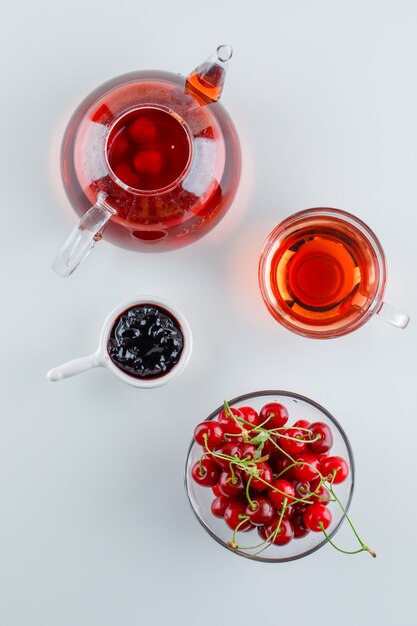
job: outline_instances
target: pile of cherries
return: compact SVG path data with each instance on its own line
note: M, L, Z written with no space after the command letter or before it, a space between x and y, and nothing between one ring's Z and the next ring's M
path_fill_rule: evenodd
M192 467L192 477L200 486L212 488L214 495L210 510L214 516L222 518L234 533L228 546L240 550L260 548L264 549L272 544L280 546L287 544L293 539L299 539L311 532L322 532L334 546L326 532L332 521L332 514L328 507L329 502L336 502L343 508L332 487L344 481L349 473L349 466L344 458L328 454L334 444L331 428L325 423L299 420L289 426L287 409L281 403L271 402L263 406L259 412L248 406L231 409L226 402L216 420L202 422L195 427L194 439L203 449L201 457ZM246 548L237 544L237 532L248 532L256 529L262 541L258 545ZM358 537L361 547L357 552L365 550L375 555Z

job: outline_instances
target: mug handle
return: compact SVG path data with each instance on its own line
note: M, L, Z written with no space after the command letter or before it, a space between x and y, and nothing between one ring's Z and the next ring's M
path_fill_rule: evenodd
M375 312L379 317L385 321L398 328L404 329L408 324L411 318L406 314L396 309L390 305L382 301L381 307Z
M100 352L97 352L88 356L78 358L56 367L48 371L47 376L48 380L55 382L74 376L94 368L103 366L103 361Z
M67 277L71 275L92 249L96 241L100 239L99 234L116 211L106 203L107 194L103 192L99 192L96 204L91 207L83 216L64 244L62 248L56 257L52 265L53 270L59 275L63 277Z

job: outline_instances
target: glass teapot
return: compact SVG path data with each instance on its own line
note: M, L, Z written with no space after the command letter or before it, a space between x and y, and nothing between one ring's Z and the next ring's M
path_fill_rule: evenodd
M99 87L81 103L71 118L64 135L61 157L61 167L64 186L73 208L81 218L53 263L54 271L63 276L70 275L101 237L120 246L140 251L164 251L184 246L203 236L215 226L229 208L238 186L241 162L239 141L233 122L219 102L229 61L232 55L232 47L222 44L211 57L201 64L187 77L162 71L137 71L117 77Z

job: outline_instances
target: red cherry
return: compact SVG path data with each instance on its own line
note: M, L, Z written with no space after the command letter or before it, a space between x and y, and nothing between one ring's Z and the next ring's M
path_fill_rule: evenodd
M308 499L314 503L318 503L322 504L326 506L329 504L331 497L330 492L322 485L317 489L315 490L314 495L310 496L309 497Z
M349 468L347 463L342 457L338 456L330 456L322 461L320 464L321 473L322 473L324 477L335 484L338 484L344 481L347 477L349 473Z
M232 434L229 429L229 433L225 433L224 438L226 442L230 442L234 444L243 443L244 439L243 437L244 436L237 434L242 432L239 426L239 430L238 433Z
M196 426L194 433L194 437L197 443L205 448L205 435L207 438L207 444L210 449L212 449L217 445L223 441L223 430L220 424L214 421L208 421L200 423Z
M293 461L286 456L282 455L268 460L273 468L275 474L282 475L283 478L288 479L293 478L293 471L294 467L290 467L288 470L288 466L293 466Z
M110 160L114 168L115 163L120 162L122 159L129 146L128 140L125 134L120 133L111 144L109 151Z
M237 459L240 459L240 455L241 453L239 448L235 442L226 442L226 443L214 447L214 452L227 456L232 456L232 457L236 455ZM213 459L222 469L229 470L230 463L230 459L226 459L217 457L213 457Z
M315 477L317 478L311 480L310 483L310 492L315 492L318 487L319 487L321 480L319 476ZM319 466L319 467L321 471L321 463Z
M219 489L222 495L229 497L237 496L245 491L245 484L239 471L234 471L234 478L231 473L227 471L223 471L220 475L218 482Z
M127 186L135 188L140 188L140 177L132 169L127 163L123 162L115 168L114 172L117 178L123 182Z
M263 479L261 481L259 478L253 477L251 480L250 485L251 489L261 492L267 490L269 485L264 482L271 484L273 477L272 471L268 463L262 462L257 464L257 469L259 472L259 477Z
M293 526L294 534L294 539L298 539L303 537L307 535L310 531L306 527L303 520L304 509L299 510L295 512L295 513L291 519L291 522Z
M153 141L155 139L157 131L155 124L149 120L145 118L136 118L129 127L128 131L129 135L135 142L140 143L144 143Z
M284 500L287 499L287 506L291 504L294 499L295 493L293 485L286 480L278 478L272 482L272 487L268 491L268 498L277 509L282 509Z
M197 461L194 465L192 469L192 477L199 485L207 487L211 487L216 485L219 475L219 469L218 465L211 460L212 459L204 458L200 461Z
M295 495L297 498L301 498L306 499L306 495L310 492L310 483L307 481L294 480L293 479L292 484L294 488Z
M330 428L326 423L317 422L310 425L310 429L312 433L311 439L313 439L317 436L322 437L318 440L307 444L309 449L316 454L324 453L328 451L332 447L333 443L333 437L332 432Z
M287 428L279 433L278 443L282 449L291 455L296 455L301 453L306 449L306 444L304 439L304 435L302 431L294 428ZM286 437L291 437L291 439L287 439Z
M286 408L281 404L276 402L272 402L263 406L259 412L259 416L260 424L263 424L263 428L271 430L272 429L279 428L285 425L288 420L288 412Z
M251 444L244 444L240 446L240 458L243 460L254 460L257 448L255 445Z
M293 538L294 534L293 527L290 521L286 519L281 520L280 528L277 534L274 538L271 537L275 532L279 522L279 518L270 524L260 528L264 528L263 529L262 535L260 530L258 531L260 535L263 539L268 539L272 543L276 545L284 545L290 542Z
M268 536L267 537L266 530L266 526L262 525L261 525L257 527L257 529L259 536L263 539L261 540L266 541Z
M228 505L231 503L231 499L224 496L220 495L213 500L211 504L211 511L214 516L222 518Z
M292 426L293 428L304 429L309 429L310 427L310 422L300 419L302 420L297 420ZM309 433L304 433L307 434Z
M242 451L241 447L236 441L236 439L232 440L234 441L228 442L224 445L223 450L226 454L233 457L237 460L240 460L242 457Z
M318 472L320 464L316 456L305 451L304 453L296 457L297 463L301 463L301 465L296 465L293 470L293 473L296 478L302 481L309 481L313 480L318 476Z
M260 496L252 499L253 504L257 506L254 510L250 504L247 505L246 510L246 515L248 515L252 524L256 525L260 525L269 524L274 517L275 513L274 509L271 503L267 498Z
M157 150L151 149L143 149L136 154L133 161L134 166L137 172L145 174L149 174L154 175L160 171L162 167L162 158L160 154Z
M217 484L213 486L212 489L213 494L217 497L221 495L221 493Z
M272 457L272 456L276 456L280 454L280 450L277 446L278 438L274 434L270 434L270 439L267 439L264 443L262 449L262 453L266 455L266 454Z
M241 436L242 430L244 426L237 422L231 417L223 409L218 417L218 423L221 424L224 432L224 437L226 441L232 441L235 443L243 442L243 436ZM243 419L243 415L238 409L232 408L229 410L238 418Z
M242 406L244 407L239 407L239 411L240 411L245 422L250 422L243 425L246 430L251 430L255 426L259 424L259 416L257 412L251 407L247 406Z
M218 416L218 423L222 424L229 425L230 422L235 423L236 423L234 419L230 416L230 412L231 413L236 417L240 419L243 419L243 415L240 411L240 410L233 407L231 407L227 412L224 410L221 411Z
M283 513L283 519L292 519L293 516L295 511L295 507L291 505L286 507ZM278 509L277 512L278 517L280 517L282 512L282 509Z
M321 523L326 531L331 523L332 519L332 515L328 508L322 504L314 503L315 504L308 505L305 510L303 516L303 520L306 527L310 530L314 532L320 532L322 529L320 525Z
M230 503L225 510L224 515L224 519L227 525L233 530L242 522L242 519L245 515L246 505L240 502L236 501ZM254 528L249 520L247 520L239 527L239 531L245 532L253 529Z

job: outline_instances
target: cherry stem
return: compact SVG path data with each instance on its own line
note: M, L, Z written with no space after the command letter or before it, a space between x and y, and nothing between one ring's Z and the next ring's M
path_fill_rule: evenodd
M359 536L346 510L337 496L334 491L332 483L328 483L329 485L329 490L331 494L339 505L343 512L348 522L358 541L363 548L366 548L366 546L362 540Z
M271 546L270 542L273 537L274 539L277 533L278 525L277 527L265 540L258 544L253 546L240 546L234 543L232 547L243 551L254 550L260 547L264 546L263 549L256 553L253 554L255 555L260 554L262 551ZM232 542L228 542L228 546L232 544Z
M288 435L282 434L283 435L279 434L278 435L281 439L285 439L289 441L302 442L304 442L304 439L297 437L292 437ZM309 438L308 443L313 443L320 440L321 438L318 434L314 439L310 439ZM275 432L273 431L268 431L271 432Z
M267 419L262 422L260 423L262 424L256 425L253 429L255 430L262 429L264 425L266 425L270 419L270 417L267 418Z
M249 517L247 516L242 516L240 521L235 528L232 538L232 543L235 544L236 542L236 535L240 527L246 523L249 519Z
M270 546L274 541L276 537L279 533L281 529L281 525L284 514L287 507L287 504L288 498L284 498L283 501L283 507L276 527L273 532L269 535L265 541L266 541L267 545L266 545L259 551L254 554L254 557L258 555Z
M237 480L233 467L233 462L230 462L229 465L231 476L231 482L232 484L236 484Z
M299 492L306 494L306 498L307 497L315 496L318 500L326 502L336 502L336 500L331 498L327 498L326 496L322 496L317 493L317 490L320 488L321 484L319 485L314 492L310 491L308 491L302 487L299 487ZM315 503L310 501L309 503Z
M202 456L199 460L199 473L201 477L204 476L204 471L202 465L202 461L204 457Z
M300 465L299 463L295 462L293 462L293 463L284 468L283 470L276 475L276 478L278 478L285 473L285 472L294 467Z
M267 433L268 437L268 439L272 444L275 448L276 448L284 455L288 458L294 463L295 463L295 459L288 453L275 442L269 434L269 431L265 430L262 429L262 432Z
M288 504L288 499L289 498L285 497L282 502L283 506L280 516L278 524L278 527L280 527L284 514Z
M338 547L330 538L328 534L327 534L325 530L322 522L319 522L319 526L321 530L326 538L326 539L330 545L338 551L345 554L353 555L365 551L369 552L373 558L376 558L376 553L371 549L367 546L363 544L360 545L363 546L359 549L354 551L348 551Z
M250 506L252 510L256 510L257 507L256 506L252 500L250 496L249 491L250 484L252 480L253 476L250 476L247 482L246 489L245 494L246 492L246 497Z
M258 544L253 546L240 546L235 544L235 549L238 549L243 551L254 550L260 547L264 546L264 544L268 542L268 539L265 539L265 540ZM233 542L228 542L228 546L229 545Z
M282 495L286 496L287 494L259 476L259 475L254 472L250 470L248 466L244 467L244 471L250 475L250 477L254 477L255 478L263 483L271 489ZM293 503L294 502L305 502L305 499L301 498L295 498L296 497L292 498ZM235 462L238 467L240 466L239 462Z
M259 476L257 472L253 470L254 465L256 469L256 461L251 461L243 462L237 457L233 457L212 451L208 446L206 438L205 443L206 453L213 456L215 458L221 458L229 461L229 465L232 473L232 464L236 465L238 469L243 469L249 476L257 479L271 489L286 497L287 494ZM299 502L304 503L311 503L304 498L294 498L291 499L295 503ZM233 471L231 483L235 475Z

